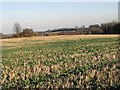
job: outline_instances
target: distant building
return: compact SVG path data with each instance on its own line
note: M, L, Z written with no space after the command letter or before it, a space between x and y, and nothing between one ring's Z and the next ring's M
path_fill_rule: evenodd
M100 28L100 25L96 24L95 25L91 25L90 24L89 29L94 28Z
M88 33L91 34L98 34L103 33L103 31L100 26L101 25L96 24L94 25L90 25L88 29Z

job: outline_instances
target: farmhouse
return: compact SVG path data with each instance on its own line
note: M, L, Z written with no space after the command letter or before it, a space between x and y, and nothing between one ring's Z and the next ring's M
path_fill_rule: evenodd
M94 34L104 33L103 32L103 31L100 26L101 25L96 24L94 25L90 25L88 29L88 32Z

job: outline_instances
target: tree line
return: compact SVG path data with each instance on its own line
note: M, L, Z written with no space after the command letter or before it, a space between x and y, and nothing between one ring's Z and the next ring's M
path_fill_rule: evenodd
M114 22L102 23L100 26L99 24L89 25L89 26L87 29L83 24L83 26L71 28L61 28L52 30L48 30L43 32L39 31L40 32L34 32L34 30L30 28L28 28L22 29L21 25L19 23L15 23L14 25L13 32L14 30L14 34L5 35L1 33L0 34L0 38L14 38L25 37L38 36L42 36L57 35L72 35L87 34L120 34L120 22L118 22L112 21Z

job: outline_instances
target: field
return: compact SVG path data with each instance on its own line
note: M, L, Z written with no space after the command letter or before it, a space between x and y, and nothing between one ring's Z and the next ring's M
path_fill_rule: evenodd
M120 59L118 55L118 48L119 50L118 41L118 36L116 35L74 35L72 36L54 36L38 37L22 38L6 39L0 40L1 42L2 40L2 65L1 63L2 69L2 73L1 71L2 77L0 82L1 84L3 89L9 89L13 88L20 89L27 88L31 89L40 88L52 88L56 89L69 88L91 89L96 90L96 89L100 90L107 89L116 89L120 87Z

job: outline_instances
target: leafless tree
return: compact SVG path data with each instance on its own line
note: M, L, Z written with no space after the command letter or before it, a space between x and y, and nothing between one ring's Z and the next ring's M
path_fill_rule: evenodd
M80 29L85 30L85 26L83 24L80 28Z
M14 26L14 28L13 29L16 35L16 37L19 37L20 33L21 33L22 29L19 23L15 23Z

